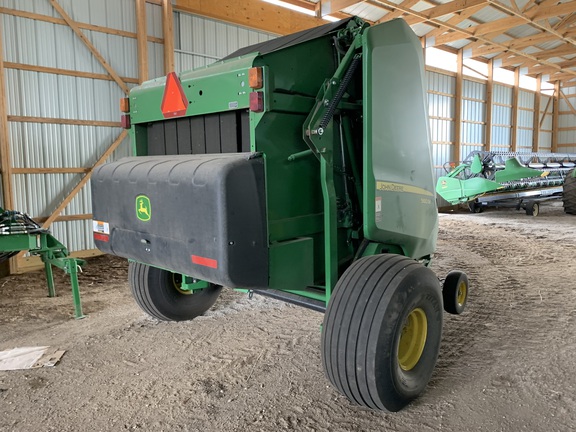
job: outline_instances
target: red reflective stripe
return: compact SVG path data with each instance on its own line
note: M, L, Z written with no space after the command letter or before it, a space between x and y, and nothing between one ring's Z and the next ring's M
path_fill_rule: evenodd
M109 242L109 235L100 233L94 233L94 239L99 241L108 242Z
M216 269L218 266L217 260L212 259L198 256L194 255L191 255L192 263L212 268Z

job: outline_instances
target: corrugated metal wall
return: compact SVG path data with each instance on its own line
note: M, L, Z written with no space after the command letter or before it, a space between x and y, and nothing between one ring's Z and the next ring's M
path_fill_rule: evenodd
M492 149L500 151L511 151L511 135L512 113L512 87L500 84L494 84L493 89L492 120Z
M559 129L558 142L558 151L563 152L576 153L576 116L573 109L576 108L576 86L561 89L568 100L560 97L560 106L558 122Z
M180 12L176 12L174 19L175 41L175 65L178 72L205 66L222 58L243 47L272 39L277 36L271 34L224 23L206 18Z
M118 100L125 95L117 84L111 81L10 68L5 68L5 77L9 123L9 137L12 165L15 169L91 167L121 133L120 127L62 124L69 120L119 122ZM26 65L57 68L105 75L106 71L68 26L6 14L2 14L4 61ZM12 175L14 208L35 217L48 217L81 179L83 175L70 173L42 174L25 173ZM97 2L86 0L60 0L59 4L75 21L135 33L136 29L135 5L133 0L105 0ZM120 77L138 78L136 39L119 35L89 30L82 31ZM91 219L55 222L50 229L71 251L93 250ZM30 1L14 0L1 0L0 5L7 8L61 18L47 0ZM66 215L85 215L91 213L90 186L83 188L61 214ZM153 36L162 37L161 7L148 4L148 33ZM163 70L162 44L151 43L150 70L154 76ZM112 155L111 161L130 154L129 143L127 138ZM38 122L25 117L39 117L59 120ZM21 117L17 121L9 116Z
M428 97L430 124L430 130L433 147L433 158L436 176L444 175L445 171L442 164L453 160L454 125L455 89L455 77L431 71L427 72Z
M517 121L516 150L519 152L531 152L532 150L534 126L535 93L520 89L518 96L518 112Z
M483 150L485 142L486 106L486 84L474 81L463 80L462 99L462 107L461 120L462 124L461 131L461 143L462 147L460 155L464 158L472 151Z

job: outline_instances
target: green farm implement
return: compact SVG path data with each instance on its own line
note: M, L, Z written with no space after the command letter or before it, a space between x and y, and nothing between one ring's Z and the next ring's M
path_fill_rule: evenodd
M99 167L92 176L92 188L95 242L102 251L130 259L129 279L134 297L144 311L161 320L189 320L207 311L215 302L223 286L269 296L324 312L321 348L324 369L330 382L354 403L375 409L397 411L419 395L429 381L439 352L444 311L461 314L467 299L468 283L465 273L453 270L442 283L429 268L437 237L437 217L421 43L402 19L372 26L353 18L248 47L208 67L152 80L132 89L129 97L121 101L122 123L129 130L135 156Z
M75 317L79 319L84 317L81 304L78 281L78 271L85 262L79 259L70 257L67 248L47 231L25 214L15 211L10 211L0 208L0 263L5 261L23 251L27 251L32 255L39 256L44 264L49 297L56 296L52 267L54 266L65 271L70 277L75 310Z
M494 206L523 208L529 216L538 216L540 202L563 198L566 213L576 213L576 198L573 184L574 168L576 164L576 154L556 153L529 153L486 151L474 151L457 167L446 171L448 175L438 178L436 192L451 204L468 203L470 211L478 213L486 206Z

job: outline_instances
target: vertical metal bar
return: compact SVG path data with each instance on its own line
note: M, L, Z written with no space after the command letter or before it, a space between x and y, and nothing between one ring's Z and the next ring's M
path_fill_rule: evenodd
M80 296L78 278L77 270L78 266L77 260L73 258L67 258L66 261L66 270L70 277L71 282L74 305L75 311L75 319L81 319L85 317L82 310L81 300Z
M322 190L324 201L324 236L325 275L326 303L328 304L333 289L338 279L338 260L337 235L336 194L333 179L333 169L324 157L320 157Z
M55 297L56 293L55 292L54 280L53 275L52 266L50 262L45 262L44 264L47 283L48 289L48 296L51 297Z

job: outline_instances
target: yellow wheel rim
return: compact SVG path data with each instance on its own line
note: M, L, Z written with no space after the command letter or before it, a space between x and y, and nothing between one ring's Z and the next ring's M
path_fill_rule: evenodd
M181 274L173 273L172 278L173 285L176 290L182 294L187 295L189 295L193 293L192 291L182 289L182 278Z
M409 313L401 333L398 349L398 361L401 368L406 371L412 370L420 360L422 353L424 349L427 337L427 318L423 309L416 308Z
M457 297L457 302L459 306L463 306L466 300L467 294L467 287L466 283L463 281L459 284L458 288Z

